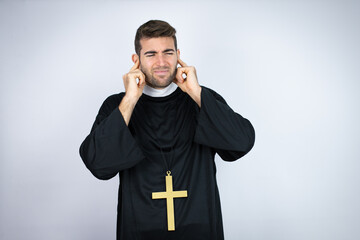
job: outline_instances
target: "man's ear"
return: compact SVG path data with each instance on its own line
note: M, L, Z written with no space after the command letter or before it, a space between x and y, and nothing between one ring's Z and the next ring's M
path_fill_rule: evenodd
M139 56L137 54L133 54L132 56L132 60L134 63L139 60Z
M179 60L180 56L180 49L177 49L177 57Z

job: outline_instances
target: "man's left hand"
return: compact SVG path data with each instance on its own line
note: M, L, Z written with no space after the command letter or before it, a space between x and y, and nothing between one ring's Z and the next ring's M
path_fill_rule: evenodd
M179 58L178 59L178 63L181 67L177 68L177 72L174 81L180 88L183 92L185 92L197 103L200 108L201 106L201 88L198 82L195 67L191 66L189 66ZM184 78L183 74L187 76Z

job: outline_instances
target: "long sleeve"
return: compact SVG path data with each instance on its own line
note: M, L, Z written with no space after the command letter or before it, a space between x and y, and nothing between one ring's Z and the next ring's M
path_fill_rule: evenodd
M104 180L112 178L120 171L129 168L133 166L145 158L141 150L132 135L123 118L118 106L122 98L122 95L113 95L106 99L100 109L90 133L83 142L80 147L80 154L82 159L86 166L92 173L96 177Z
M254 144L255 138L255 132L253 127L249 121L232 110L221 96L212 90L202 87L201 98L201 108L197 120L198 122L195 134L194 141L200 144L213 148L220 156L224 160L229 161L233 161L243 156L250 151Z

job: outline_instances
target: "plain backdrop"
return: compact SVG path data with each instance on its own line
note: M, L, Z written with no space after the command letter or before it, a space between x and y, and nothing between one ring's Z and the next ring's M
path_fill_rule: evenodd
M150 19L164 19L176 28L182 59L188 64L196 67L200 84L212 88L222 95L233 109L252 122L256 130L256 142L252 152L232 164L216 158L217 174L222 206L225 236L227 240L341 240L360 240L360 147L360 78L360 1L282 1L278 0L260 1L83 1L37 0L0 1L0 96L1 101L0 140L0 239L8 240L23 239L80 240L115 239L118 177L105 181L98 180L87 170L78 153L79 146L89 132L100 105L107 96L124 90L122 77L132 66L131 57L136 29Z

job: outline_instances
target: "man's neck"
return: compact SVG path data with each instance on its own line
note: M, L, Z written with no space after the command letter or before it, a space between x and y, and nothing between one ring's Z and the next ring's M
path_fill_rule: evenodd
M146 84L143 90L143 94L153 97L164 97L169 95L174 92L177 88L177 86L175 83L171 83L170 85L164 88L160 89L156 89L151 87L147 85Z

